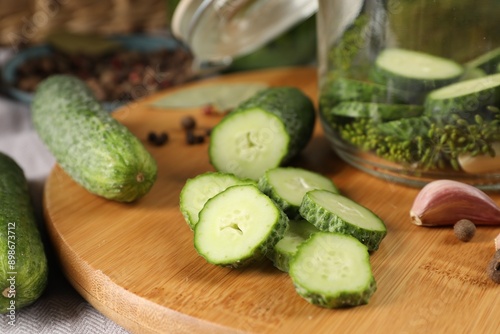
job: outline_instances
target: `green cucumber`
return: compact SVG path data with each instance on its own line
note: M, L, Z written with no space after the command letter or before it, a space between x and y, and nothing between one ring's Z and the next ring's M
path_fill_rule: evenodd
M156 178L157 166L155 161L138 138L133 135L127 128L112 117L100 104L84 82L74 77L65 75L54 75L43 81L38 87L32 103L32 113L34 125L37 132L42 140L54 156L61 167L71 178L90 192L108 199L126 202L131 202L145 195L151 188Z
M185 220L193 231L198 220L198 216L203 207L208 200L219 193L231 186L237 185L250 184L256 185L256 181L241 179L232 174L217 172L206 172L193 178L187 180L180 194L180 210Z
M367 247L352 236L338 233L317 232L299 246L296 255L291 259L289 273L298 294L312 304L327 308L335 308L350 307L367 304L377 288L376 282L372 270Z
M370 251L377 250L383 238L386 236L387 230L385 225L381 218L367 208L342 195L324 190L312 190L305 195L299 211L302 217L317 227L320 231L337 232L351 235L359 240L368 247Z
M213 128L209 145L209 160L216 170L234 174L239 177L257 180L263 175L266 170L282 165L298 154L311 139L315 121L315 110L311 99L298 89L293 87L270 87L259 92L241 104Z
M487 74L494 74L497 70L498 66L500 66L500 47L491 50L477 57L465 64L466 68L470 68L479 69L483 71Z
M290 219L295 219L300 218L299 209L304 195L309 191L313 189L324 189L335 192L339 192L332 180L324 176L317 173L300 168L292 167L279 167L268 170L260 179L258 183L260 190L274 200L283 211L287 214Z
M455 83L430 92L427 97L425 103L425 114L431 116L448 116L454 113L458 113L465 116L473 114L491 105L498 105L500 102L500 73L479 78Z
M377 103L367 102L357 102L353 101L351 102L342 102L329 110L324 110L323 113L327 120L332 120L338 117L347 117L351 118L368 117L378 121L390 121L402 118L416 117L421 115L424 111L424 107L420 105L394 104Z
M375 62L375 71L381 83L386 84L387 86L408 91L425 91L447 85L459 80L464 72L463 66L451 60L420 52L397 48L389 48L382 51L378 56Z
M320 231L316 227L304 219L299 220L290 220L288 229L283 236L274 247L273 251L268 253L268 257L273 263L275 267L284 272L289 272L289 264L291 260L295 255L299 246L313 234Z
M396 103L400 101L406 100L398 90L390 89L384 85L370 82L339 77L328 81L321 87L321 97L320 102L321 106L321 110L327 110L341 102L348 101L383 103Z
M26 178L22 169L13 159L5 154L0 153L0 292L0 313L6 313L10 315L9 319L14 325L18 310L35 302L42 294L46 287L48 278L48 267L46 255L41 236L38 228Z
M267 253L271 251L287 230L289 220L285 213L267 196L254 185L236 185L228 188L208 200L199 214L199 220L194 229L194 245L197 252L211 264L236 268L241 267L265 257Z

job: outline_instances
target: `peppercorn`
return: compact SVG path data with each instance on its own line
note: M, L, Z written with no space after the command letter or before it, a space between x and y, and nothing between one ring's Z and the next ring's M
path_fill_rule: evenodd
M181 119L181 125L184 130L191 130L195 128L196 127L196 123L195 119L191 116L186 116Z
M186 143L189 145L199 144L204 142L205 139L203 135L197 135L192 131L187 131L186 134Z
M148 142L152 144L157 146L161 146L165 144L168 140L169 138L167 133L165 132L158 134L155 132L151 131L148 135L148 139L147 137Z
M488 271L489 276L494 283L500 284L500 250L497 250L494 255L492 259L490 261L487 269Z
M474 236L476 231L476 227L474 223L471 221L467 219L460 219L454 226L454 232L456 237L460 240L464 242L467 242L471 240Z

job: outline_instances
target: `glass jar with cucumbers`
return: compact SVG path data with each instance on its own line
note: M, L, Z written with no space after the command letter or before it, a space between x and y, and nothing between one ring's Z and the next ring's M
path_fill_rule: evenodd
M388 180L419 187L434 179L455 179L485 189L500 189L500 1L494 0L431 1L425 0L320 0L317 18L318 41L319 102L320 118L325 134L337 155L352 165L366 172Z

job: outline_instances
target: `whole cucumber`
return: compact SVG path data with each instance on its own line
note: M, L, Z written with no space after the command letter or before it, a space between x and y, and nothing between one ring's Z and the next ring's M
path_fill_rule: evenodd
M28 184L22 169L12 158L0 152L0 313L6 313L10 315L10 321L15 322L16 313L18 309L31 304L39 298L47 285L48 273L48 264L40 233L36 224L35 214L28 189Z
M147 193L155 182L157 173L157 164L138 138L131 133L125 126L112 117L110 113L105 111L85 83L78 78L66 75L53 75L39 84L35 93L32 106L32 114L34 126L40 137L54 156L61 167L70 177L90 192L108 199L124 202L131 202L141 197Z

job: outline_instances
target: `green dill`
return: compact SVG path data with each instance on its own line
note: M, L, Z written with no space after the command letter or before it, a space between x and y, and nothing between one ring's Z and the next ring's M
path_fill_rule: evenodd
M462 154L495 156L491 143L500 140L500 111L498 107L491 106L487 108L491 114L488 121L479 113L468 119L462 118L455 114L445 120L437 117L424 116L405 118L387 122L383 122L370 118L352 118L348 122L346 117L329 119L329 123L343 141L364 151L369 151L386 160L425 170L442 169L450 167L459 171L458 157Z

